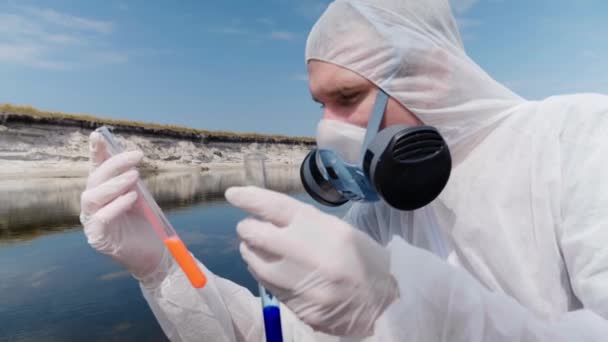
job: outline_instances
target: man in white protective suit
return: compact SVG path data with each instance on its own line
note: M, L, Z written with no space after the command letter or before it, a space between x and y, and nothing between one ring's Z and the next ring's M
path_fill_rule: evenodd
M226 192L227 201L255 216L239 223L240 251L254 276L280 300L284 341L608 341L608 114L608 97L592 93L551 97L541 101L526 101L492 79L466 55L447 0L386 0L336 1L332 3L314 26L307 40L306 56L312 96L324 106L324 116L318 127L318 146L330 148L347 161L359 155L378 93L389 95L379 129L400 125L435 127L450 148L452 164L451 177L438 198L416 210L397 210L383 201L354 203L343 221L285 195L253 187L235 187ZM193 288L133 204L137 197L133 187L139 175L134 169L143 156L140 152L126 152L110 158L100 135L91 134L91 157L93 166L82 200L81 220L90 245L125 266L140 282L142 291L165 333L173 341L264 341L264 328L259 299L244 288L214 274L200 264L208 276L208 283L201 291Z

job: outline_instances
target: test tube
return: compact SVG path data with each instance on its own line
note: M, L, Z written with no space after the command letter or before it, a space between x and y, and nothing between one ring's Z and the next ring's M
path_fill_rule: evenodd
M279 302L272 294L258 282L259 291L261 299L266 337L266 342L282 342L283 340L280 316ZM254 153L246 154L244 158L245 182L248 185L252 185L263 188L267 185L266 181L265 156L261 153Z
M198 288L202 288L205 286L207 279L186 247L142 181L139 179L136 184L136 190L139 195L135 205L140 206L146 219L155 230L158 235L170 252L177 263L186 275L193 287ZM111 155L115 155L123 152L123 149L113 136L107 127L103 126L95 130L105 138Z

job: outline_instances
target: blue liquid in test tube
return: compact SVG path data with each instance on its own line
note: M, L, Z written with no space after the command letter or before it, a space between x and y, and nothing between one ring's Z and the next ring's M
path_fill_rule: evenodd
M279 304L278 300L267 290L263 286L259 284L259 290L261 298L263 312L266 337L266 342L283 342L281 323Z

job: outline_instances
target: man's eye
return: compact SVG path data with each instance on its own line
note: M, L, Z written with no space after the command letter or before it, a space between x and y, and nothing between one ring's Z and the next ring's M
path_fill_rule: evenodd
M353 93L342 93L339 98L341 103L346 104L350 104L356 101L360 94L359 92L355 92Z

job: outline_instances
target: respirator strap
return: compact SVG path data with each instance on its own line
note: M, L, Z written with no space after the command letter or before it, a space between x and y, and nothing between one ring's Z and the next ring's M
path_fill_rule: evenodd
M358 165L362 167L365 156L365 152L372 140L375 136L379 130L389 97L382 89L378 88L378 90L375 101L370 118L368 124L364 140L360 154L360 159Z

